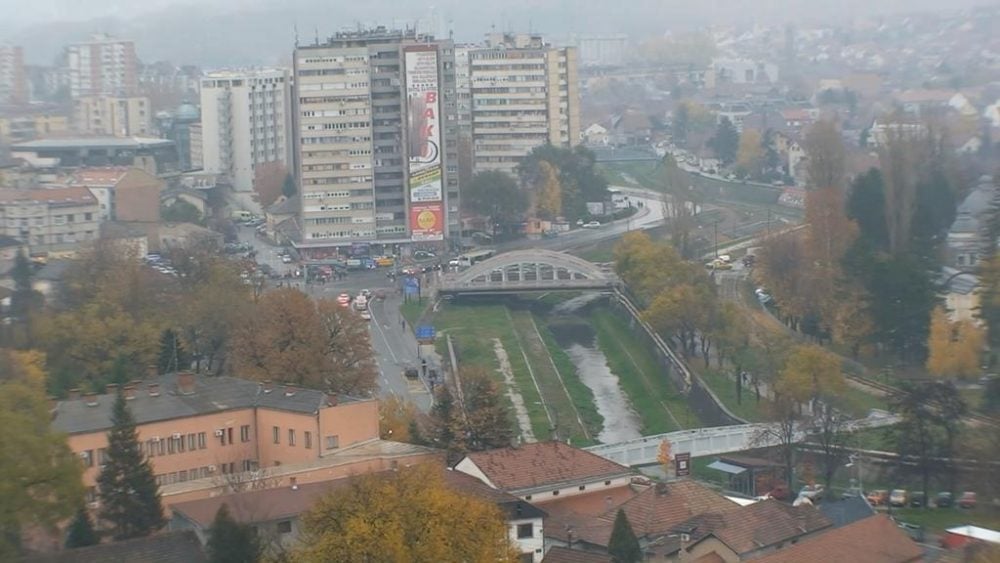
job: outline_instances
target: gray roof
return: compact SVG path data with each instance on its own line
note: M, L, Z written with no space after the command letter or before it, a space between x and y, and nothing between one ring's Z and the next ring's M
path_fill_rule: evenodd
M136 397L128 402L138 425L229 410L258 407L310 414L314 413L327 404L328 396L322 391L298 388L292 396L287 395L280 384L274 386L270 392L265 392L261 383L227 376L210 377L196 376L194 393L184 394L178 391L177 374L164 374L143 383L159 383L160 396L150 396L147 384L136 390ZM72 434L95 432L110 429L112 409L115 397L109 393L96 396L97 404L89 407L85 399L64 400L58 403L52 425L55 430ZM345 402L353 399L341 396L338 400Z
M978 277L970 273L965 273L955 268L949 267L942 267L937 283L943 284L948 283L944 289L946 293L954 293L966 295L972 293L978 285Z
M42 139L15 144L11 146L12 152L27 151L42 149L102 148L113 148L124 149L150 147L162 147L174 145L173 141L164 139L144 137L74 137L76 138L48 139Z
M47 262L35 275L36 279L51 281L58 281L62 279L69 267L73 264L73 260L63 259L55 259Z
M199 563L208 561L195 531L186 531L162 533L147 537L108 543L82 548L55 552L22 559L23 563L130 563L134 562L153 563Z
M959 214L965 213L977 216L984 212L989 210L991 202L994 196L994 188L991 183L979 183L966 197L957 208Z
M868 517L875 514L875 510L864 497L857 495L849 498L831 502L824 502L818 505L819 511L833 522L834 527L840 527Z
M300 205L298 195L294 195L290 198L283 198L271 205L266 211L268 213L274 215L293 214L298 213Z

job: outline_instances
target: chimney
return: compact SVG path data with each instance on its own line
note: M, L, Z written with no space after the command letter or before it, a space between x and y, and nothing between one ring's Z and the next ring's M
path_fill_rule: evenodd
M133 400L136 395L136 386L132 384L128 384L123 387L123 392L125 400Z
M262 383L262 388L264 393L267 394L271 393L273 388L271 380L267 379L265 379Z
M83 394L83 399L87 407L96 407L99 403L98 404L97 394L94 392L88 392Z
M334 407L338 405L338 394L334 392L327 392L327 402L328 406Z
M297 386L291 383L286 383L284 386L284 396L289 397L294 396L297 390Z
M159 383L149 383L147 387L149 396L154 397L158 397L160 394Z
M107 394L112 395L116 394L118 389L118 385L117 384L111 383L112 384L107 384L105 389L106 393Z
M68 391L68 400L76 400L80 399L81 395L81 390L78 388L73 388Z
M194 374L190 372L177 372L177 384L178 390L181 394L188 395L195 393L195 381Z
M297 479L296 477L290 477L289 479L290 481L292 491L293 490L298 490Z

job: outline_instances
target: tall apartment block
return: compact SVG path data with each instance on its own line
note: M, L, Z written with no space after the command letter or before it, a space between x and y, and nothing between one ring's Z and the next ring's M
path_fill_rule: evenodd
M290 148L290 77L287 69L224 71L209 73L201 79L201 149L204 171L227 175L235 192L254 192L258 174L264 167L287 166L291 163Z
M68 46L66 50L66 59L71 97L75 99L87 96L117 96L126 97L138 95L137 59L133 42L118 40L107 35L96 35L89 41Z
M297 47L294 56L296 109L294 119L297 176L301 197L299 249L310 259L349 253L389 253L402 243L435 244L458 232L457 124L455 102L454 52L451 41L437 41L410 30L400 31L381 28L336 34L324 43Z
M23 104L28 102L28 89L22 48L18 46L0 46L0 103L13 104Z
M497 34L489 34L485 47L468 50L473 150L473 166L475 171L498 170L514 174L520 161L536 147L549 143L556 146L569 147L579 143L579 103L577 50L572 47L556 48L544 43L539 35Z

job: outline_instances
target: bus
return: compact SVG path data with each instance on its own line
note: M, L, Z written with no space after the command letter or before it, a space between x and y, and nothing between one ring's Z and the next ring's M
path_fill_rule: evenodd
M482 249L477 251L469 252L458 257L458 265L461 267L469 267L492 257L495 255L495 250L491 249Z

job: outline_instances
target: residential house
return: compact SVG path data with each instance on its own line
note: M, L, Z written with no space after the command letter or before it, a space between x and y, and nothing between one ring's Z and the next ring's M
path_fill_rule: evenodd
M944 304L950 319L954 322L968 320L977 323L981 322L978 316L980 300L979 293L979 281L977 275L970 272L948 267L942 267L938 280L944 297Z
M73 172L69 184L87 186L99 201L103 220L134 222L159 222L160 194L164 187L164 181L140 168L121 166L111 167L83 168Z
M241 523L253 525L261 536L276 549L290 550L300 544L302 530L301 516L311 508L324 496L336 493L352 484L352 477L301 484L293 479L290 485L246 491L174 504L171 507L172 515L170 530L193 530L202 542L207 542L213 518L220 507L225 503L234 518ZM490 487L473 477L460 472L442 469L446 486L464 494L494 503L500 508L507 522L511 541L522 554L522 562L542 562L545 512L518 498ZM378 473L385 478L391 478L392 472Z
M597 123L593 123L583 131L583 140L586 145L591 146L607 146L610 141L610 137L608 129Z
M815 122L818 117L818 111L814 108L787 108L780 112L782 118L785 126L788 130L796 131L800 131L806 128L810 125Z
M821 503L817 506L818 510L832 522L834 527L841 527L869 517L875 515L876 511L864 496L859 494L845 499L825 501Z
M279 199L265 210L265 231L268 238L277 243L282 244L291 239L286 239L280 235L283 225L292 224L296 222L300 206L300 199L298 195L295 195L290 198L282 195Z
M565 547L553 547L547 551L542 563L612 563L613 560L610 555L583 551L575 550Z
M680 541L676 555L664 554L676 561L699 561L701 557L710 557L715 554L716 559L729 563L753 559L797 543L832 527L832 522L812 505L793 507L773 499L768 499L727 512L721 513L706 512L676 526Z
M455 465L455 469L473 476L490 486L529 501L539 504L559 498L629 485L634 474L631 469L590 452L570 446L557 441L522 444L518 446L470 453Z
M19 559L22 563L125 563L140 562L167 563L206 563L208 559L195 533L190 531L180 531L156 534L146 537L105 543L92 546L58 551Z
M32 253L67 251L75 250L78 243L96 239L101 221L98 200L86 187L78 186L0 190L0 235L16 238L25 242Z
M947 260L950 265L961 270L971 269L977 265L981 256L991 244L983 239L984 223L997 192L992 176L982 176L958 207L955 220L949 229L945 243Z
M190 188L180 184L176 184L168 187L160 193L160 204L165 207L169 207L179 201L184 202L194 207L199 213L202 218L207 217L210 211L209 206L209 196L207 191Z
M821 561L825 563L907 563L923 561L924 551L920 545L916 543L887 515L880 514L855 521L851 523L796 542L789 546L754 560L760 563L797 563L811 561Z

